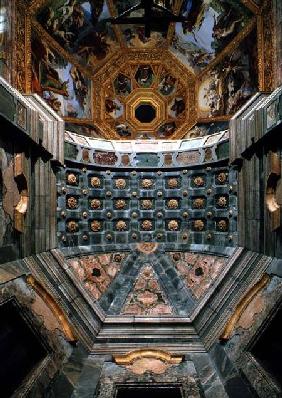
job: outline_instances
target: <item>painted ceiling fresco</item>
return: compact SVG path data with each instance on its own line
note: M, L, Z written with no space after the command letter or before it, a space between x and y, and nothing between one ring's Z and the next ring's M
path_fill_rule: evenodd
M118 45L115 33L111 27L105 20L110 17L109 9L106 1L63 0L59 1L55 0L50 2L46 8L38 15L38 20L54 40L55 40L72 54L84 65L91 67L95 67L99 61L106 59L109 54L117 49Z
M33 11L32 32L32 79L31 90L41 95L53 109L76 127L70 130L85 131L85 135L102 136L109 139L175 139L213 133L221 123L226 123L243 104L259 90L262 72L258 67L258 54L262 52L259 36L259 6L251 0L156 0L155 4L165 7L176 15L187 16L187 22L167 23L153 22L150 38L145 37L144 26L135 24L121 25L111 25L107 18L118 16L140 2L136 0L90 0L53 0L44 2ZM145 110L154 115L152 120L146 122L138 120L138 113L145 115ZM129 17L141 17L144 12L140 9L130 13ZM154 9L157 17L161 11Z
M169 26L162 24L154 24L152 27L152 32L149 38L145 37L144 26L138 25L131 25L124 25L121 29L124 41L127 47L132 48L145 48L157 46L165 46L167 41L168 31ZM117 15L119 15L124 12L128 9L138 4L139 0L114 0L114 9ZM165 7L171 11L175 11L176 4L176 0L159 0L161 1L156 1L156 3ZM129 17L138 17L143 16L143 11L141 10L130 13Z
M64 58L56 51L50 48L47 43L34 36L32 43L32 92L36 93L42 96L51 107L61 116L68 118L91 119L91 81L83 75L79 69Z
M11 68L11 53L9 49L12 43L12 28L11 30L13 16L13 12L8 0L0 0L0 75L4 76L8 81L10 80Z
M187 82L178 74L176 69L172 73L167 66L158 62L150 63L133 63L133 61L128 64L122 65L121 71L117 70L116 74L107 78L98 91L103 94L98 102L100 106L99 112L101 119L98 123L100 130L105 131L114 130L118 137L128 139L150 139L154 138L161 139L170 138L178 129L182 128L189 118L189 98L191 94L187 88ZM150 120L143 122L138 119L138 111L144 106L149 113L151 111L153 116ZM146 114L143 110L143 118Z
M190 69L197 73L203 70L234 38L248 23L252 15L250 11L237 0L184 0L180 14L183 16L189 16L189 22L181 23L176 23L175 30L171 46L171 50L177 57L182 62Z

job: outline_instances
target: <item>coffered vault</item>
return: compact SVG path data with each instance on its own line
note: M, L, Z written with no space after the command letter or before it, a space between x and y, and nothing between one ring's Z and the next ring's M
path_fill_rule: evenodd
M28 89L41 95L70 125L71 130L110 139L159 138L179 139L185 136L199 134L199 130L191 128L203 124L206 129L212 123L219 124L230 119L243 104L258 90L267 90L266 77L270 71L268 67L271 55L269 39L263 32L267 23L260 8L251 0L237 1L229 0L191 3L187 1L171 0L165 3L170 10L188 18L188 22L154 26L150 38L145 38L143 26L132 25L112 26L106 21L108 17L118 15L134 4L134 1L76 1L71 9L66 1L31 1L26 23L31 23L32 35L25 38L31 47L31 61L26 53L26 74L21 81ZM131 116L128 103L133 95L142 102L149 97L158 97L163 104L153 125L134 121Z

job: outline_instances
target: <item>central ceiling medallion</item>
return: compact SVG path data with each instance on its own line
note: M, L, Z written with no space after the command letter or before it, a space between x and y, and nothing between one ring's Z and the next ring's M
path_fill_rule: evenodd
M183 70L176 61L168 53L161 63L149 52L136 53L128 52L123 55L123 59L118 68L116 59L113 68L102 70L94 81L95 98L97 99L94 110L97 118L95 122L98 128L100 128L104 135L110 138L137 139L148 139L152 138L165 139L176 138L185 134L196 122L196 110L194 106L195 90L195 81L193 75ZM143 61L138 61L135 57L139 58Z
M131 128L133 130L140 133L145 132L153 132L157 130L160 126L166 119L167 115L167 110L164 102L160 95L159 95L150 89L142 89L138 88L140 89L135 89L133 93L128 96L125 108L125 114L127 122Z

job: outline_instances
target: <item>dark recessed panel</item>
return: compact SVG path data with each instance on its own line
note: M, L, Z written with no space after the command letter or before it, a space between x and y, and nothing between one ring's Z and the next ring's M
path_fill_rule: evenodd
M32 331L19 312L18 307L11 302L9 302L0 306L0 378L1 392L0 394L2 398L7 398L11 396L17 388L21 385L25 378L36 365L46 356L47 352L36 336Z
M282 387L282 360L281 362L282 352L281 327L282 323L282 306L272 320L260 336L251 350L251 352L258 361L262 366L275 380Z
M118 388L116 398L182 398L181 391L179 387L170 387L166 386L162 387L163 386L157 387L139 387L135 386L133 387L122 387Z
M148 104L142 104L138 106L135 111L135 115L136 119L142 123L149 123L153 121L155 119L156 115L156 111L154 107L152 105Z

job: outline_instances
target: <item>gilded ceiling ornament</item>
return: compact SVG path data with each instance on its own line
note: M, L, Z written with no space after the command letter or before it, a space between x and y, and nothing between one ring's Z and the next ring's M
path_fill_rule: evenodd
M168 180L167 184L170 189L173 189L178 187L178 179L176 178L172 178L168 179Z
M200 209L204 208L205 202L204 198L197 198L193 200L193 208Z
M223 220L219 220L217 223L217 226L218 230L223 231L227 231L228 229L228 222L226 220L222 219Z
M115 201L115 208L118 209L124 209L126 206L126 201L123 199L119 199Z
M142 208L148 210L148 209L152 209L153 205L153 201L148 199L143 199L145 200L142 200L141 204Z
M176 220L170 220L168 223L168 229L171 231L177 231L179 228L179 222Z
M77 198L76 198L73 196L72 196L68 198L67 201L67 207L70 209L76 209L78 206L78 202Z
M223 207L223 208L227 206L227 198L225 196L221 196L217 199L216 203L219 207Z
M152 221L148 220L143 220L141 224L142 229L146 231L152 230L153 226L153 225Z
M118 220L116 224L116 230L121 231L123 231L127 230L127 223L123 220Z
M177 209L179 206L178 200L176 199L170 199L167 203L168 208L171 209Z
M217 176L216 174L216 179L219 184L224 184L227 180L227 174L228 173L223 172L219 173Z
M203 177L201 176L197 176L193 178L193 182L195 186L200 187L201 187L205 185L205 181Z
M67 183L70 185L76 185L78 184L78 180L76 175L73 173L71 173L67 175Z
M120 253L116 253L115 255L114 253L114 261L120 263L122 260L122 255Z
M140 252L148 254L150 254L156 251L158 247L158 243L154 242L141 242L137 244L137 248Z
M199 231L203 231L205 226L204 221L199 219L198 219L194 221L193 224L195 230Z
M90 182L91 186L95 188L100 188L101 186L101 182L100 178L95 176L96 177L91 177Z
M78 229L78 223L76 221L72 220L67 223L67 228L69 232L73 233L77 231Z
M153 180L151 179L143 179L141 183L142 188L147 189L151 188L153 185Z
M126 180L122 178L117 179L115 180L115 184L116 188L120 189L124 189L126 186Z
M98 199L92 199L90 202L90 207L93 209L100 209L101 207L101 201Z
M172 256L174 261L179 261L181 258L181 254L177 252L175 254L174 252Z
M102 226L102 223L98 220L93 220L90 225L90 227L93 232L97 232L101 230Z

